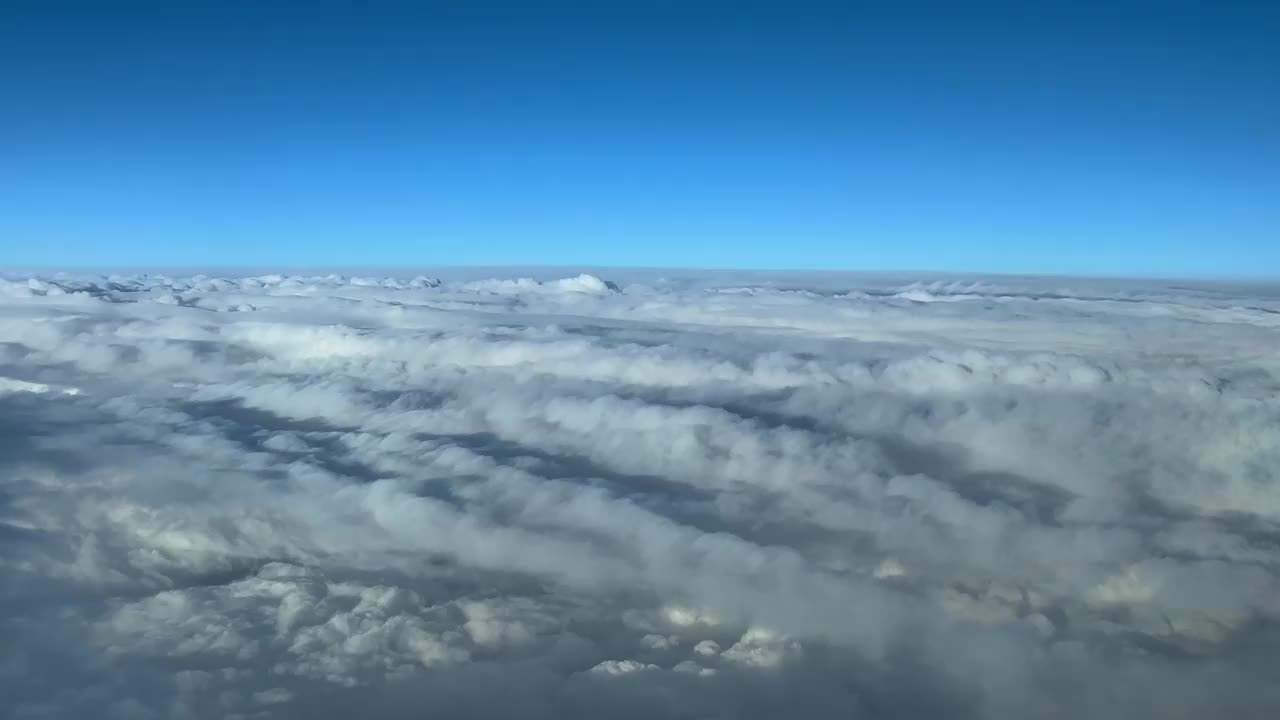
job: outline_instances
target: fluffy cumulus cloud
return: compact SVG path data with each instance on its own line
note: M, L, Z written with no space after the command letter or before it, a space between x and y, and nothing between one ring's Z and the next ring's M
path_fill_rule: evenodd
M1032 278L970 278L740 273L550 273L494 278L492 272L456 271L444 277L5 274L0 281L0 716L16 718L821 717L858 718L1272 718L1280 708L1280 287Z

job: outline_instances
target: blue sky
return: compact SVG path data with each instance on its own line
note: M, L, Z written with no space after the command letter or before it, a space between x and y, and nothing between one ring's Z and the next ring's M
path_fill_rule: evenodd
M452 264L548 264L1194 275L1280 275L1280 17L1280 4L1264 2L754 3L685 2L409 3L87 3L10 0L0 16L0 265L422 266Z

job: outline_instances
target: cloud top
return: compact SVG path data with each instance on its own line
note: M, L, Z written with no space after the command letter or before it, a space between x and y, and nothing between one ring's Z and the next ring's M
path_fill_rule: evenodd
M1042 278L910 277L785 273L519 272L497 277L443 270L439 277L326 274L186 275L3 274L0 289L0 623L8 649L0 667L7 717L455 717L1151 717L1271 717L1280 700L1271 672L1280 654L1280 493L1280 290L1263 286Z

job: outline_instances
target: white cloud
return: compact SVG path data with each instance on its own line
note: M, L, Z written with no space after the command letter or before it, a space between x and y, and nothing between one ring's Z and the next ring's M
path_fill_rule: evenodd
M115 715L131 717L412 717L430 706L444 716L933 716L1263 717L1280 699L1267 674L1276 655L1280 520L1280 293L1273 288L1083 280L724 273L545 274L496 279L458 270L439 279L354 276L5 276L0 287L0 628L12 649L0 664L0 690L16 717Z
M592 673L609 676L616 676L645 671L646 670L655 670L660 669L655 665L642 663L629 659L627 660L607 660L602 662L590 669Z

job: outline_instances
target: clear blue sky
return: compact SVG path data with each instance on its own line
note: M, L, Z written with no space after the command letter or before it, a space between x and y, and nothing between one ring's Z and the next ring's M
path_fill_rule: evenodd
M1280 274L1280 3L1274 2L729 2L183 2L163 3L6 0L0 4L0 265L333 265L548 264L1175 274Z

